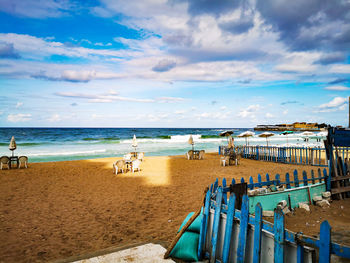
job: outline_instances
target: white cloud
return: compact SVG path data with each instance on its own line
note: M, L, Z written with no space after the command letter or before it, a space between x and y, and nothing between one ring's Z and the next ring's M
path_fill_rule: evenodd
M8 121L11 122L15 123L18 122L23 122L30 121L32 116L31 114L9 114L7 118Z
M340 110L344 110L347 102L348 98L344 97L335 97L334 99L327 103L323 104L319 106L317 111L315 112L331 112Z
M344 65L346 64L336 64L338 65L333 65L330 69L329 71L332 73L337 73L350 74L350 65L348 64Z
M261 108L262 107L258 104L254 105L251 105L246 108L241 110L237 115L238 117L242 118L251 117L249 118L253 118L257 117L255 115Z
M283 115L287 115L288 114L288 110L284 110L282 113Z
M266 113L265 116L267 118L274 118L275 116L270 113Z
M58 114L54 114L47 120L50 122L58 122L62 120L61 116Z
M325 90L340 91L345 91L350 90L350 89L349 87L341 86L329 86L324 88Z
M20 108L23 104L22 102L17 102L16 107L16 108Z

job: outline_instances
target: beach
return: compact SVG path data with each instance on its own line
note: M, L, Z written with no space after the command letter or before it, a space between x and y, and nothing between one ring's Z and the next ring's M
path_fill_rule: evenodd
M268 173L273 176L278 172L283 178L286 172L290 173L295 169L309 173L313 166L291 165L242 159L239 166L223 167L219 165L219 157L217 153L205 154L205 160L187 160L184 155L147 157L142 164L140 172L113 175L112 163L121 158L110 158L70 161L38 163L30 163L28 169L0 170L0 262L40 262L58 260L89 253L112 247L118 247L145 242L160 242L166 246L170 243L181 223L189 212L198 210L202 203L204 190L217 179L226 178L229 182L233 178L238 180ZM310 215L297 210L298 217L291 216L286 218L287 228L296 231L303 230L304 234L317 235L320 222L328 218L334 231L343 232L350 227L350 206L348 201L333 202L330 209L324 211L320 208L312 208Z

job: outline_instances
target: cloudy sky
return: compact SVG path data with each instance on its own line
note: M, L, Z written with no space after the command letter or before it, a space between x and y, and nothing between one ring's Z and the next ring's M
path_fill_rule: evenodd
M103 0L99 1L47 0L0 0L0 127L253 127L258 124L290 123L295 121L324 122L334 125L348 126L348 97L350 93L350 2L346 0L179 0Z

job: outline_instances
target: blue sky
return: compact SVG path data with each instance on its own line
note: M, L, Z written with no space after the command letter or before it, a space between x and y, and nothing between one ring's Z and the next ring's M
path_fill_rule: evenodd
M160 0L144 1L103 0L99 1L43 0L0 0L0 127L253 127L259 124L289 123L299 121L326 123L348 126L348 98L350 91L350 6L349 1L333 0L288 1L224 0Z

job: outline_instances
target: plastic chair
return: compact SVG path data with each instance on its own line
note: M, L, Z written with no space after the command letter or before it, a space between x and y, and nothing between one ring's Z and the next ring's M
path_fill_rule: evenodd
M139 159L135 159L137 160L132 161L132 171L134 174L135 170L136 170L140 171L140 167L141 161Z
M10 158L6 156L2 156L1 158L0 156L0 169L2 170L4 165L7 165L7 168L10 169L9 165L10 161Z
M122 174L124 172L125 162L124 160L119 160L113 164L113 173L118 174L118 173L120 169Z
M28 157L26 156L21 156L17 159L19 160L18 170L21 166L22 163L26 169L27 168L29 167L27 165L28 161Z

